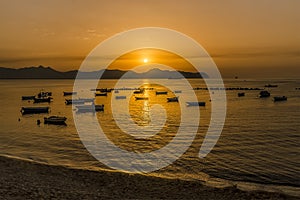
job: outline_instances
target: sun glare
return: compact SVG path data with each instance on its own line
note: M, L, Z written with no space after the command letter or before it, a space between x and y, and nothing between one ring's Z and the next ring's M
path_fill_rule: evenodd
M146 58L144 58L143 62L146 63L148 63L148 59Z

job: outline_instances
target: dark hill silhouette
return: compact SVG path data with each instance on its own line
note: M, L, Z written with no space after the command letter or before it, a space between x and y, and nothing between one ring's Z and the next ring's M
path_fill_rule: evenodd
M75 79L79 70L75 70L64 72L57 71L50 67L38 66L40 67L27 67L18 69L14 69L10 68L0 67L0 79ZM122 77L126 72L126 78L132 79L141 78L180 78L176 72L177 71L162 70L155 68L143 73L137 73L133 71L111 70L102 70L91 72L80 72L85 78L92 79L99 78L97 76L98 72L104 72L102 76L103 79L118 79ZM207 74L203 73L200 74L198 73L179 71L184 77L189 78L199 78L206 77L207 79Z

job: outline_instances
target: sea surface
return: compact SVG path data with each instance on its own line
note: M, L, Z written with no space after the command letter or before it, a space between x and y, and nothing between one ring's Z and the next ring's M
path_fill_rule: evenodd
M223 187L229 185L237 185L240 189L253 190L258 189L283 192L288 194L300 195L300 90L294 89L300 87L300 79L249 79L245 80L235 79L224 79L225 87L254 87L263 88L267 84L277 84L277 88L265 88L271 92L271 98L258 98L259 91L245 91L245 97L237 97L237 90L226 90L227 100L227 110L226 121L221 136L212 151L204 158L197 157L211 119L211 105L209 93L205 90L198 90L194 91L199 100L207 102L205 107L192 107L186 109L200 109L200 123L196 137L186 152L170 165L149 174L151 176L156 176L204 181L205 184L217 187ZM96 170L114 170L95 159L87 150L79 138L73 118L73 107L65 104L65 99L73 97L63 97L63 91L72 91L74 80L0 80L0 103L1 107L0 118L0 154L52 165L60 165L73 168ZM97 96L94 104L105 104L104 112L90 113L80 113L84 117L96 117L105 134L114 144L127 151L144 153L159 149L170 142L180 127L181 116L178 102L167 103L166 98L176 96L183 97L187 91L175 94L169 91L167 95L156 95L155 91L168 90L161 85L156 84L156 79L142 80L149 100L136 101L131 90L120 90L117 94L112 91L107 97ZM158 104L165 108L166 120L162 127L152 127L159 133L150 140L136 139L122 133L112 114L111 101L115 95L121 95L130 100L129 110L130 116L134 123L141 128L151 123L160 112L149 115L149 108L153 105ZM49 103L34 104L30 101L21 101L21 95L34 95L42 90L52 92L53 102ZM23 115L19 112L22 106L50 106L51 110L50 114L37 114ZM58 115L67 117L66 125L50 125L42 123L38 126L36 121L52 115ZM98 88L113 88L117 80L103 80L99 83ZM192 87L206 87L205 83L199 79L189 79ZM288 100L284 102L272 102L272 96L287 96ZM181 89L181 80L165 80L165 82ZM126 162L126 160L115 155L109 155L117 162ZM128 84L134 86L135 80L128 80ZM122 106L126 100L120 99L118 105ZM124 123L128 120L124 114ZM117 119L122 122L122 115Z

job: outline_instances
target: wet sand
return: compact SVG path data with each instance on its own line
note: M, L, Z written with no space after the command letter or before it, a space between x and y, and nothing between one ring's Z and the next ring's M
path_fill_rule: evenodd
M186 181L182 180L166 179L135 174L119 173L121 172L92 171L76 169L72 169L59 166L52 166L0 156L0 195L1 199L231 199L297 199L294 197L289 197L282 194L257 191L255 192L247 192L239 190L234 187L219 189L205 186L199 181Z

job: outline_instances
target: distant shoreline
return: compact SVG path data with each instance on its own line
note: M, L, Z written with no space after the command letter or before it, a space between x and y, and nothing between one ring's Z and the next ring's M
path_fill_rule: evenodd
M188 181L176 179L167 179L137 174L130 174L118 172L96 171L92 171L40 164L38 163L0 156L0 181L1 187L0 194L4 199L25 198L29 198L33 199L44 198L48 199L52 198L67 199L91 199L95 198L116 199L209 199L297 199L279 193L275 193L260 191L247 192L239 190L235 187L220 188L215 188L203 185L201 181Z

